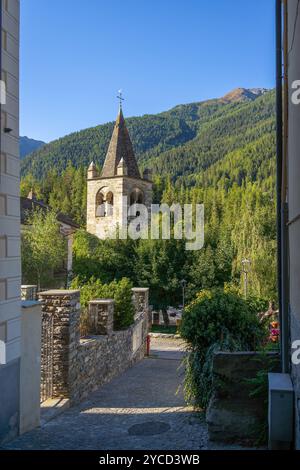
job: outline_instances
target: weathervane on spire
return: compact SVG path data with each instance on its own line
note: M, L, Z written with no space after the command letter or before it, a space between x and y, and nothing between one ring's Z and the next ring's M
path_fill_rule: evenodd
M119 99L119 108L121 111L122 107L122 101L124 101L124 98L122 96L122 89L120 89L119 91L118 89L118 94L117 98Z

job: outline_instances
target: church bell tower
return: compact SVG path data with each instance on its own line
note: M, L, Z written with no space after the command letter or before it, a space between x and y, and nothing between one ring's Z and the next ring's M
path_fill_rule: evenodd
M102 240L111 236L111 234L116 232L116 228L123 229L129 220L127 215L129 206L135 203L143 204L150 210L152 199L152 189L151 174L148 169L144 171L143 177L141 177L133 149L132 144L126 125L122 110L121 97L119 112L114 127L110 143L107 152L101 174L99 175L96 167L93 161L89 166L87 174L87 231L95 235Z

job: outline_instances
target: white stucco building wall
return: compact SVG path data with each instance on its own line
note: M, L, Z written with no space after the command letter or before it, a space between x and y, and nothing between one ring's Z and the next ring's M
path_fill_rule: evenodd
M288 123L287 127L288 135L288 199L289 223L288 227L289 235L289 299L290 321L290 337L291 347L295 340L300 340L300 88L298 84L298 94L299 100L298 104L293 102L292 96L295 91L295 81L300 81L300 9L299 0L288 0L288 43L287 47L288 55L288 86L289 92L288 115ZM300 450L300 365L291 364L292 377L295 393L295 440L296 448Z
M6 363L0 365L0 442L13 437L19 432L20 372L20 340L21 332L20 309L20 291L21 277L20 254L20 222L19 181L19 7L19 0L1 0L1 78L6 88L6 103L1 103L1 135L0 186L0 340L5 344L6 356Z

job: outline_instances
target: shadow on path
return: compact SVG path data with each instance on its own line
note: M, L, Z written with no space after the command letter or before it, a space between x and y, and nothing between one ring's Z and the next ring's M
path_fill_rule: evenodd
M149 450L153 449L170 450L197 450L211 448L208 442L206 426L202 414L195 413L192 408L186 406L183 396L182 383L184 376L184 370L181 364L184 353L184 346L181 340L167 339L169 340L156 339L152 341L151 355L122 374L88 397L89 399L71 408L42 427L25 434L7 445L5 449L74 449L125 450L142 449Z

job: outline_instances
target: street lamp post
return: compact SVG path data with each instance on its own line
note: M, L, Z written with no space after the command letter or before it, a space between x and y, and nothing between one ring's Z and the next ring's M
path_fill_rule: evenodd
M244 275L244 291L245 299L247 299L248 289L248 274L250 270L251 261L249 259L245 258L244 258L241 263L242 263L242 271Z
M184 312L185 304L185 291L187 283L188 282L184 279L183 278L180 282L182 289L182 298L183 306L183 310Z

